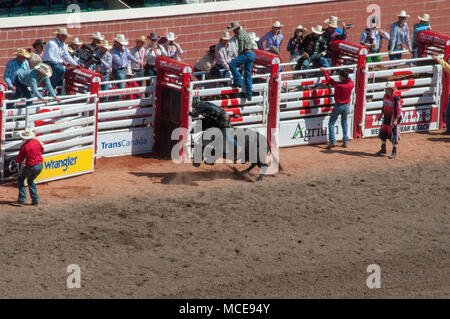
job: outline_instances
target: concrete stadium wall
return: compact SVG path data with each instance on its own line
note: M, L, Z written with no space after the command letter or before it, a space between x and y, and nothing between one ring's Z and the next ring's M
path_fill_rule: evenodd
M232 20L239 20L249 30L260 36L269 30L271 25L275 20L279 20L285 25L282 31L285 36L282 51L283 61L288 61L288 53L286 49L288 39L292 36L294 27L300 24L309 28L317 24L323 24L323 20L334 14L344 21L353 25L349 33L349 41L358 42L361 33L366 26L366 22L371 13L367 11L367 7L372 4L378 4L381 8L381 20L382 28L389 31L389 25L397 19L396 14L401 10L406 10L411 16L409 23L410 27L418 21L417 16L427 13L431 15L433 31L450 34L450 16L448 12L450 5L450 0L381 0L377 1L359 0L347 0L322 3L266 8L227 12L220 12L170 17L113 21L81 24L81 28L68 29L72 36L77 36L83 41L89 41L89 37L95 30L105 34L108 40L112 39L116 33L124 33L130 41L130 47L138 36L152 32L156 32L160 35L172 30L178 37L178 41L185 52L182 56L183 61L192 64L205 54L210 45L216 44L223 31ZM18 28L3 28L0 33L0 73L3 77L4 67L18 47L30 47L35 39L40 38L47 40L51 39L57 26L31 26ZM51 19L51 16L43 16L42 19Z

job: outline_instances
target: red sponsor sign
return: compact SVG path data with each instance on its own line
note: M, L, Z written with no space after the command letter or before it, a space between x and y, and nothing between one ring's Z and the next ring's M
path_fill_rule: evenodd
M426 109L414 110L410 110L402 111L402 121L401 125L420 124L438 122L438 108L431 108ZM377 128L381 127L382 123L380 120L381 111L380 109L380 113L370 115L366 115L365 122L365 129Z

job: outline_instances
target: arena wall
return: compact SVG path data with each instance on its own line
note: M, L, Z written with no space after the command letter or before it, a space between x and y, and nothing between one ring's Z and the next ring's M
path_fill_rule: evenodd
M99 31L106 35L107 39L112 39L116 33L124 33L131 41L140 35L155 32L162 34L171 31L178 35L178 41L185 52L182 56L183 61L192 64L205 54L210 45L215 44L223 31L231 21L238 20L245 25L247 30L252 31L260 36L269 30L271 25L275 20L279 20L285 25L283 31L286 39L283 44L282 57L283 61L288 61L288 54L285 49L288 39L292 35L294 27L300 24L309 28L317 24L321 24L329 15L336 15L347 23L351 23L352 27L349 33L349 41L358 42L361 32L366 26L367 18L373 13L367 11L368 5L379 5L381 9L381 20L382 28L388 31L390 24L396 20L396 14L401 10L406 10L411 16L409 23L411 27L418 20L417 16L427 13L431 15L433 31L441 32L447 35L450 22L449 8L450 0L381 0L377 1L359 0L348 0L346 1L336 1L242 10L225 11L173 16L145 18L83 23L80 28L69 28L69 32L83 41L89 41L89 36L95 31ZM0 72L3 76L4 67L18 47L30 47L34 40L38 38L48 40L52 37L57 25L38 26L34 25L10 28L2 22L3 27L0 31ZM42 16L42 19L51 19L53 16ZM169 13L170 7L166 7Z

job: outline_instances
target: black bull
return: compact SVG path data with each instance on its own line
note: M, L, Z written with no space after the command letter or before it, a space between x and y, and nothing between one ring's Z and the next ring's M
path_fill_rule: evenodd
M234 140L240 149L239 153L234 144L225 138L226 128L222 128L221 131L223 138L222 142L223 150L221 156L224 159L232 159L235 164L236 162L245 163L249 162L252 164L245 170L241 173L247 173L257 166L260 170L260 174L256 180L261 182L268 169L270 157L272 159L272 163L278 167L278 171L282 169L278 159L273 153L270 145L266 137L255 130L238 128L232 128L229 132L234 135ZM205 150L214 140L213 136L211 140L204 137L205 132L203 132L199 142L195 143L197 148L201 142L201 160L204 160L206 164L213 165L215 160L220 156L216 156L214 149L210 149L210 154L215 158L204 158ZM202 129L205 131L212 128L219 129L217 123L210 119L202 119ZM198 167L201 165L201 161L196 161L195 149L194 151L194 166ZM231 154L227 152L226 144L230 145L232 150ZM244 136L243 141L238 139L236 136ZM268 158L269 153L271 156Z

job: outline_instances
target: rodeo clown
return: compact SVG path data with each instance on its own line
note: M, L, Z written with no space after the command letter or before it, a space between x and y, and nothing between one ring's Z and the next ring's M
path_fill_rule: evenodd
M396 158L397 150L397 146L400 139L400 130L399 126L402 120L401 107L402 102L400 96L395 92L396 90L395 84L392 82L388 82L386 85L382 111L380 118L383 117L382 126L380 131L379 136L382 142L381 149L375 154L380 156L386 154L386 141L388 138L392 142L393 146L392 154L388 157L392 159Z

